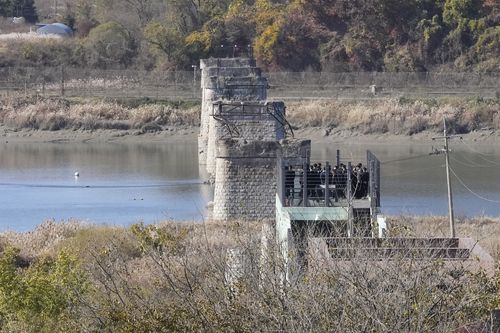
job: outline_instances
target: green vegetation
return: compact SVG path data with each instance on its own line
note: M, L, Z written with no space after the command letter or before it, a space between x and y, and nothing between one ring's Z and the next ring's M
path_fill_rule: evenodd
M163 223L155 225L136 224L128 228L84 225L75 222L59 223L49 221L26 233L2 234L0 256L0 331L5 332L287 332L295 331L390 332L455 332L461 327L480 330L500 298L500 271L493 276L468 269L466 264L457 261L444 264L439 260L361 260L334 262L311 252L309 269L302 275L295 275L295 266L291 266L289 282L282 284L282 263L271 244L265 256L260 247L260 226L252 223L208 224L185 224ZM498 221L484 219L460 221L457 227L460 235L474 234L489 252L498 251ZM446 230L446 218L417 219L401 217L391 220L394 229L413 236L439 235L439 230Z
M250 45L260 65L269 70L301 71L306 70L341 71L470 71L498 71L500 63L500 2L492 0L290 0L206 0L202 1L180 0L64 0L64 6L54 9L52 0L35 0L41 21L62 21L76 29L77 37L71 40L46 41L27 41L9 48L9 43L19 44L14 41L4 41L0 51L0 63L30 65L64 64L85 67L108 68L162 68L189 69L202 58L245 54ZM0 17L13 15L13 4L21 1L1 0L0 5Z

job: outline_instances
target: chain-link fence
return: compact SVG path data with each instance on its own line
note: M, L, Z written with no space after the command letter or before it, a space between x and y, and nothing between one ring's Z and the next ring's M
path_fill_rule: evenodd
M473 96L500 98L500 73L405 73L369 72L348 73L306 72L270 72L264 74L269 80L269 89L268 94L270 99L303 99L336 98L358 99L365 98L406 97ZM55 96L129 98L144 97L170 99L197 99L201 97L199 68L192 71L151 71L129 70L97 70L61 67L35 68L7 67L0 69L0 94L22 93Z

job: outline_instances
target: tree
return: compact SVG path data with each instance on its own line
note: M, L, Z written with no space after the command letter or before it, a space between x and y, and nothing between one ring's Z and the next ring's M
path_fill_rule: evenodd
M34 0L0 0L0 16L9 17L25 17L26 21L32 23L36 22L38 18L36 10L34 3Z
M144 30L144 36L147 42L149 43L152 50L159 57L166 56L167 62L173 62L179 59L182 49L182 37L180 33L174 29L158 22L152 22L147 25Z
M136 49L134 41L129 32L125 27L118 23L114 22L109 22L100 25L91 30L85 42L87 53L87 60L89 65L102 68L117 67L125 67L130 65L135 54Z
M7 17L12 16L12 4L11 0L0 0L0 16Z

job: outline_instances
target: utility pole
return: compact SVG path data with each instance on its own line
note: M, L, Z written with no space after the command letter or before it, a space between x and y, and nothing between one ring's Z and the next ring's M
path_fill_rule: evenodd
M198 67L197 65L191 65L191 66L193 69L193 98L197 97L196 96L196 74Z
M456 135L447 135L446 120L447 119L443 118L443 122L444 128L442 137L433 137L432 140L440 139L444 139L444 150L446 165L447 186L448 194L448 204L449 214L450 236L451 238L455 238L456 234L455 231L454 220L453 203L451 183L450 179L449 160L449 149L448 140L457 137L461 137Z

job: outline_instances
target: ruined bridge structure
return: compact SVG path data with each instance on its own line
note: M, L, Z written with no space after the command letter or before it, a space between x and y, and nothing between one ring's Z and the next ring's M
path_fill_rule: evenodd
M199 138L199 162L204 164L211 180L214 184L214 199L212 216L214 220L235 220L270 221L274 219L276 188L276 167L278 159L297 159L301 162L307 161L310 149L310 140L293 140L293 132L286 119L284 102L267 102L268 83L253 59L247 58L228 58L212 59L201 60L200 66L201 70L202 101L201 124Z
M223 221L237 220L260 221L271 230L269 240L275 241L286 262L293 247L298 254L298 259L303 265L310 245L323 249L334 260L363 256L375 258L397 256L467 260L477 257L489 268L494 260L471 239L431 239L386 238L391 235L385 229L385 221L380 212L380 164L375 155L368 151L366 161L345 161L340 166L339 151L335 162L323 162L320 170L310 165L311 140L297 140L293 138L292 128L286 119L285 103L267 101L268 82L251 58L233 58L201 60L202 107L199 140L199 162L205 165L214 187L214 197L212 219ZM353 169L361 162L365 166L366 180L355 179ZM346 176L343 180L335 179L342 166ZM361 184L362 191L354 184Z

